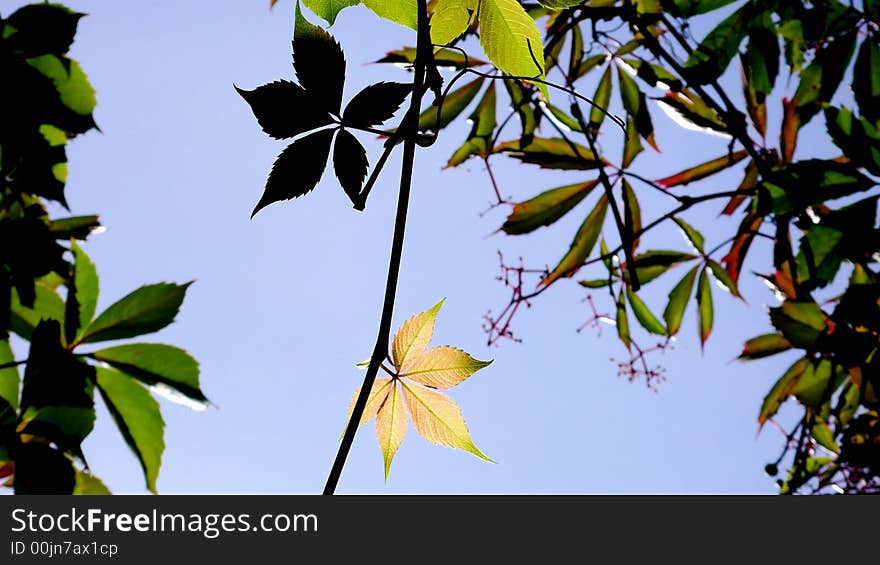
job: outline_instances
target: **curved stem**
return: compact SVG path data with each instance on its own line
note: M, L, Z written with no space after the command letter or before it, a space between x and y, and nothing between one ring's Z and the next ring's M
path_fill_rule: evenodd
M426 0L418 0L418 37L413 84L413 91L409 108L401 126L404 132L402 164L399 193L384 300L377 338L364 381L354 407L324 489L323 495L334 494L378 371L387 354L395 299L401 261L409 199L411 188L421 100L425 90L426 59L432 56L426 6Z

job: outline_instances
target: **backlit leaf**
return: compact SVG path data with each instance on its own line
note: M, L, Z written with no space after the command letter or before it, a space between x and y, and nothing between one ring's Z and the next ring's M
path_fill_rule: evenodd
M686 129L708 133L721 134L726 137L728 128L722 117L703 100L695 94L689 91L674 92L668 91L663 98L656 98L662 110L674 121Z
M717 281L729 292L737 298L742 298L742 297L735 282L730 277L727 271L718 263L712 259L708 259L707 263Z
M19 370L15 365L0 369L0 401L4 401L16 411L18 407L20 381ZM11 348L8 340L0 340L0 365L12 364L15 360L14 353Z
M621 167L625 169L630 165L638 154L644 149L637 131L635 122L631 116L627 115L626 124L626 138L625 140Z
M880 46L878 42L879 36L875 33L864 40L860 46L853 71L852 89L861 115L869 121L875 123L880 121L880 75L877 71L880 66Z
M323 174L328 158L334 131L326 129L296 140L281 153L275 162L269 176L264 193L252 212L251 218L269 204L302 196L314 189Z
M395 335L392 344L392 361L396 370L404 370L424 352L431 340L437 315L445 300L441 300L429 310L413 316L404 322Z
M380 17L412 29L416 29L418 20L418 2L415 0L362 0L364 5Z
M599 128L605 117L605 113L601 109L608 109L610 104L610 100L612 88L612 84L611 65L608 65L601 77L596 89L593 99L594 105L591 110L589 124L594 127Z
M624 227L628 233L632 243L632 252L634 254L639 244L639 238L633 236L642 230L641 209L635 192L626 178L622 178L621 182L624 207Z
M486 158L491 152L491 144L496 125L496 98L494 81L486 89L480 101L468 118L472 125L469 135L463 146L456 151L447 163L447 167L457 166L473 155L478 155Z
M392 384L389 392L376 415L376 429L379 442L383 454L385 479L387 480L392 460L402 441L407 429L406 413L403 396L399 387Z
M597 186L599 181L597 179L587 182L564 186L546 191L526 201L515 204L511 213L501 228L507 235L517 235L529 233L542 226L549 226L558 220L574 207Z
M440 346L428 350L417 358L399 375L433 388L449 388L458 384L479 370L489 365L493 362L476 360L467 353L459 349L448 346Z
M542 50L542 39L534 21L526 12L517 0L482 0L479 11L480 41L485 53L496 67L510 75L543 78L544 74ZM547 98L546 86L538 85Z
M633 310L635 317L644 328L651 333L659 335L666 335L666 329L662 322L655 316L637 294L627 287L627 298Z
M647 104L645 95L640 90L636 82L628 73L623 66L619 65L617 70L619 86L621 91L621 99L624 107L629 115L634 121L636 129L641 137L645 139L656 151L658 148L654 139L654 130Z
M418 433L428 440L446 446L465 450L487 461L493 462L475 446L471 438L460 410L453 400L446 396L429 388L413 383L401 383L405 401L411 418Z
M362 0L302 0L303 3L318 16L327 21L330 25L334 24L339 12L348 7L360 4Z
M96 105L95 92L83 70L77 61L62 56L44 55L39 57L28 59L28 64L40 71L43 75L51 79L59 93L62 103L68 108L77 114L85 116L91 115Z
M748 360L758 359L774 355L791 349L791 345L782 334L778 333L760 335L747 341L746 342L738 359Z
M687 169L668 177L655 181L660 185L667 188L688 184L715 174L735 164L740 161L748 155L747 150L742 150L726 155L695 166Z
M375 417L388 395L391 389L395 386L390 378L377 377L374 382L359 424L367 423ZM347 421L350 419L362 387L358 387L353 396L348 410Z
M12 290L10 313L10 330L25 339L30 339L32 333L42 319L53 319L63 323L65 316L65 303L54 289L49 288L38 281L35 285L35 296L33 308L24 307L19 300L17 291Z
M164 424L158 404L140 384L118 371L97 367L97 385L103 399L113 419L125 440L137 457L144 471L147 488L156 494L156 482L164 449Z
M72 494L77 495L112 495L111 491L106 486L99 478L87 472L77 470L75 486Z
M520 146L526 146L530 144L534 136L534 132L538 125L538 120L541 115L536 113L532 104L532 92L525 87L521 81L513 79L506 79L503 82L511 100L512 109L516 111L520 120L521 127Z
M92 355L96 360L101 361L151 387L162 386L169 387L197 403L204 404L207 400L200 388L198 362L184 350L169 345L149 343L138 343L116 346L95 351Z
M601 161L588 149L578 144L568 142L561 138L535 138L527 146L521 147L519 141L510 141L501 143L494 148L493 152L502 152L524 163L537 165L542 168L551 169L584 170L595 169L601 165Z
M94 317L99 293L99 281L95 265L74 240L70 245L74 256L72 295L69 293L66 305L65 328L67 335L67 341L71 343L75 341L76 337L87 327Z
M188 287L191 283L180 285L168 283L159 283L141 287L110 306L102 313L81 333L78 343L86 343L127 338L155 332L172 323L181 305Z
M704 251L704 238L702 234L692 226L679 217L673 217L673 221L678 225L688 242L693 246L695 250L701 253Z
M738 50L740 44L747 34L748 27L753 17L753 7L748 3L723 20L707 34L687 60L684 66L689 72L689 79L698 84L704 84L716 80L728 66Z
M684 313L688 304L697 274L698 267L693 267L676 285L669 294L669 301L664 311L663 316L667 326L667 334L671 336L675 335L680 328Z
M615 324L616 326L618 337L628 349L631 345L631 337L626 307L625 295L623 290L621 290L618 295L616 306Z
M773 324L793 346L800 348L810 348L825 330L825 318L820 307L814 302L798 302L787 300L780 307L770 308L770 319Z
M464 33L472 24L477 12L477 2L473 0L437 0L433 10L430 22L431 42L435 45L446 45L452 42Z
M708 271L704 268L701 272L697 288L696 297L698 308L699 335L701 342L701 346L704 345L710 334L712 329L714 316L713 307L713 301L711 292L711 288Z
M483 82L483 78L479 78L451 92L442 101L442 106L438 107L432 106L421 113L419 117L419 130L424 131L438 131L448 125L467 107L477 94Z
M795 362L782 376L773 386L763 401L758 418L759 425L763 426L766 421L773 417L777 412L779 408L786 399L790 397L798 381L809 364L809 359L803 358Z
M541 286L549 285L561 277L571 277L578 271L594 248L602 228L609 203L604 194L594 208L583 222L570 246L570 248L557 265L545 278L540 281Z

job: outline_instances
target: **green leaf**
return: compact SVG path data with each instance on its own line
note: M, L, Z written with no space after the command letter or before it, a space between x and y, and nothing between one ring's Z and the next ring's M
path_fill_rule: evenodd
M144 471L147 488L156 494L156 482L164 449L164 424L158 404L140 384L118 371L97 367L97 385L105 404L128 445L136 455Z
M63 450L81 456L80 445L93 429L96 417L94 406L86 407L62 406L55 406L29 407L22 416L18 429L20 433L41 437L53 443Z
M761 407L758 419L759 425L762 426L771 418L776 414L779 408L792 393L799 380L806 369L810 364L808 359L802 358L795 362L777 381L765 397Z
M621 290L618 296L616 308L615 322L619 339L623 342L626 347L629 348L631 344L631 339L627 314L626 309L625 295L623 290Z
M861 114L867 121L875 123L880 121L880 73L876 70L880 68L880 35L874 34L867 37L860 46L853 71L852 89Z
M35 68L45 76L52 80L64 105L77 114L86 116L91 115L96 105L95 92L83 70L75 60L53 55L44 55L27 60L28 64Z
M704 252L704 239L703 235L689 224L679 217L673 217L673 221L678 225L687 241L690 242L694 249L701 254Z
M518 76L544 78L544 73L541 35L532 19L517 0L482 0L479 11L480 42L486 54L496 67L512 76ZM548 99L547 87L539 83L538 87Z
M74 495L110 495L112 494L103 482L97 477L87 472L77 470L75 485L73 492Z
M627 298L633 310L635 317L644 328L651 333L659 335L666 335L666 329L662 322L661 323L636 293L632 292L627 285Z
M602 75L596 89L593 99L594 104L591 108L589 125L598 129L601 125L605 118L605 114L602 110L607 110L610 106L610 100L612 89L612 84L611 65L608 65Z
M418 2L415 0L362 0L364 5L380 17L412 29L417 29L418 25Z
M618 65L617 69L618 73L618 80L621 92L621 99L624 107L628 115L632 117L639 135L643 138L655 149L658 149L654 137L654 130L644 93L640 91L636 82L628 73L625 69L623 65Z
M794 100L798 107L798 115L801 127L807 124L810 120L821 108L821 103L826 103L831 101L841 82L855 48L857 33L853 30L835 39L818 50L812 62L801 72L800 81L794 96Z
M431 131L436 132L446 127L468 106L480 90L484 79L481 77L452 92L444 98L438 112L438 107L430 107L421 113L419 119L419 130L424 131Z
M720 77L737 53L740 44L747 34L749 24L753 16L752 3L748 3L723 20L704 37L695 50L687 59L684 66L688 73L690 80L697 84L704 84L712 82Z
M711 270L713 275L720 284L735 297L742 298L737 286L729 274L720 264L713 260L709 259L707 262Z
M780 52L777 31L769 12L765 12L753 21L749 33L749 40L743 60L746 80L750 87L763 97L772 92L778 72Z
M141 287L110 306L102 313L82 332L78 342L83 343L129 338L158 331L173 322L183 300L187 289L191 283L180 285L168 283L160 283Z
M800 247L796 259L798 277L804 283L810 283L817 288L821 288L832 282L839 270L844 257L838 250L845 234L837 229L822 225L813 225L807 232L800 242Z
M822 422L816 422L811 428L811 435L816 442L823 447L834 453L839 453L839 447L834 439L834 434L828 426L828 425Z
M69 343L74 343L76 339L92 320L95 313L99 292L99 281L95 265L75 241L71 241L71 249L74 255L73 276L73 283L68 292L68 299L66 304L65 323L66 336Z
M550 115L564 128L571 131L582 133L583 131L576 119L570 116L558 107L548 103L542 103L541 106L544 110L549 111Z
M773 325L794 347L807 349L811 347L825 330L825 317L820 307L814 302L797 302L786 300L781 307L770 308L770 318Z
M695 266L679 281L669 294L669 301L664 311L663 315L667 328L667 335L672 336L676 334L680 328L683 316L693 288L699 266Z
M327 21L329 25L333 25L339 13L345 8L361 4L360 0L302 0L303 3L318 16Z
M761 335L750 339L745 343L742 353L737 357L742 360L751 360L758 359L774 355L791 349L791 345L781 333L773 333Z
M91 215L89 216L78 216L58 219L54 219L49 222L48 228L55 238L61 240L68 240L73 237L80 240L84 240L94 231L101 226L97 215Z
M714 316L713 307L713 302L708 273L706 267L701 272L697 288L696 297L698 308L699 335L701 342L701 347L705 344L712 330Z
M880 176L880 128L874 126L863 117L859 118L854 117L852 111L844 107L840 108L828 107L825 111L826 123L828 132L834 142L854 164L865 168L873 175Z
M169 388L191 400L187 404L196 408L203 408L208 401L200 389L199 380L199 363L185 351L169 345L149 343L136 343L102 349L91 354L94 359L104 362L116 369L150 386L160 390Z
M27 308L20 303L17 293L13 288L11 298L10 328L14 333L27 340L31 339L31 334L42 319L53 319L63 323L65 316L65 304L56 291L37 280L35 287L34 308Z
M446 45L451 43L460 36L470 27L477 12L477 3L473 0L437 0L430 22L431 42L435 45Z
M587 182L564 186L546 191L524 202L515 204L511 213L501 228L507 235L517 235L529 233L543 226L549 226L558 220L573 208L598 185L598 179Z
M5 401L14 410L18 410L18 405L20 382L20 377L18 369L15 365L0 369L0 400ZM8 340L0 340L0 366L12 363L16 361Z
M639 238L633 236L642 229L641 213L641 209L635 192L625 177L621 179L624 208L624 226L632 240L632 252L634 254L639 244Z
M687 129L704 132L719 132L726 135L728 128L721 116L702 99L694 93L685 90L680 92L667 92L664 97L655 98L664 112L675 122Z
M603 225L608 205L608 200L604 194L599 200L597 204L584 221L571 244L568 251L553 270L540 283L541 287L548 285L562 277L571 277L576 273L592 251L597 241Z
M673 267L680 263L695 259L695 255L676 251L662 250L653 250L634 256L634 262L640 282L644 284L655 279ZM626 274L623 276L628 279Z
M539 0L540 4L545 7L554 10L558 10L560 11L572 7L577 6L584 3L583 0Z
M727 168L732 166L748 156L746 149L731 153L684 170L671 176L656 181L656 183L664 187L669 188L676 186L688 184L715 174Z
M625 140L621 167L625 169L630 166L636 156L644 150L639 137L635 122L631 116L627 115L626 124L626 138Z
M504 152L509 156L527 164L534 164L546 169L585 170L598 168L603 162L590 150L578 144L568 142L561 138L534 138L531 143L522 148L519 140L504 142L498 145L493 149L494 153Z
M534 132L538 125L538 120L541 114L536 114L535 110L532 104L532 91L526 88L521 81L513 79L505 79L503 82L511 100L511 105L516 111L520 120L521 127L520 148L530 144L534 137Z
M453 155L447 163L447 167L457 166L473 155L478 155L485 158L492 153L491 141L496 125L496 98L494 81L487 88L479 103L469 117L472 127L468 137L464 144Z
M584 76L594 69L608 60L608 55L604 54L595 54L587 57L576 64L576 69L568 75L573 81Z
M836 388L834 381L839 379L832 379L834 373L832 362L827 359L822 359L810 363L806 366L793 391L799 402L809 407L817 409L829 399Z

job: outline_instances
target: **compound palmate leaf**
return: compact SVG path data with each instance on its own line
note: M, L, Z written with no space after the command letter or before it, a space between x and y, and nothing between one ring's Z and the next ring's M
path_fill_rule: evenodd
M391 463L406 433L406 416L408 412L415 428L424 438L435 443L467 451L487 461L492 461L476 447L472 440L460 410L452 399L433 389L450 388L462 382L479 370L489 365L492 361L479 361L462 350L448 346L440 346L427 349L433 335L435 321L443 300L431 308L408 319L399 329L392 342L391 361L394 369L385 368L392 378L378 378L374 381L359 423L364 424L376 417L376 431L383 457L385 478L387 479ZM349 408L349 420L360 392L359 388L355 393Z

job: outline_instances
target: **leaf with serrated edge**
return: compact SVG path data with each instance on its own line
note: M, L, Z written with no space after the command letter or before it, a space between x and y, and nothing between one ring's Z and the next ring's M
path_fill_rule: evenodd
M400 376L413 380L430 387L444 389L452 387L462 382L480 369L490 365L493 361L482 361L475 359L462 350L448 346L440 346L431 349L416 358Z
M392 344L392 362L397 370L401 371L425 351L433 336L434 326L437 315L445 300L443 299L430 309L414 316L405 321L395 334Z
M207 403L207 399L201 391L199 381L199 363L184 350L169 345L152 343L135 343L116 346L95 351L92 355L96 360L106 363L150 386L161 384L170 387L198 403Z
M114 303L98 316L82 333L77 343L84 343L133 337L157 331L172 323L181 305L190 282L183 285L178 285L171 283L160 283L143 286Z
M75 257L74 270L74 277L75 301L77 308L77 324L76 336L80 335L89 324L94 316L99 293L99 281L95 265L75 241L71 241L71 249ZM69 298L68 304L72 303Z
M701 343L701 347L704 345L710 334L712 329L714 316L713 309L713 303L709 279L709 275L705 267L701 272L697 288L696 297L698 308L698 326Z
M436 45L447 45L464 33L472 23L472 19L477 11L477 0L437 0L430 23L431 42Z
M487 461L493 462L475 446L471 438L460 410L456 404L448 397L440 393L417 384L401 382L404 398L415 428L424 438L435 443L467 451Z
M403 103L412 89L411 84L392 82L379 82L366 87L356 94L348 103L343 113L342 122L344 126L367 127L376 126L390 119Z
M670 336L675 335L678 331L696 278L698 266L692 268L676 285L669 293L669 300L663 316L667 324L667 332Z
M542 39L534 21L517 0L483 0L479 9L480 42L486 54L495 66L510 75L544 78L542 47ZM547 86L538 83L538 87L548 99Z
M627 287L627 298L632 308L635 317L644 328L651 333L659 335L666 335L666 329L661 321L660 322L638 295Z
M320 104L324 109L337 115L340 113L346 69L346 62L340 45L328 32L306 20L301 9L296 9L293 44L294 58L293 64L300 84L309 94L314 103Z
M363 424L372 420L376 415L380 407L388 395L392 383L391 379L379 377L375 379L363 413L359 424ZM347 421L350 420L353 410L362 387L358 387L355 392L349 407Z
M381 406L376 417L376 429L379 442L383 454L385 478L386 482L392 460L402 441L407 429L406 412L402 395L398 386L392 385L391 389Z
M97 366L96 371L98 387L107 407L126 442L138 458L144 471L147 487L151 492L156 493L156 482L164 449L164 424L158 404L140 384L119 372Z

